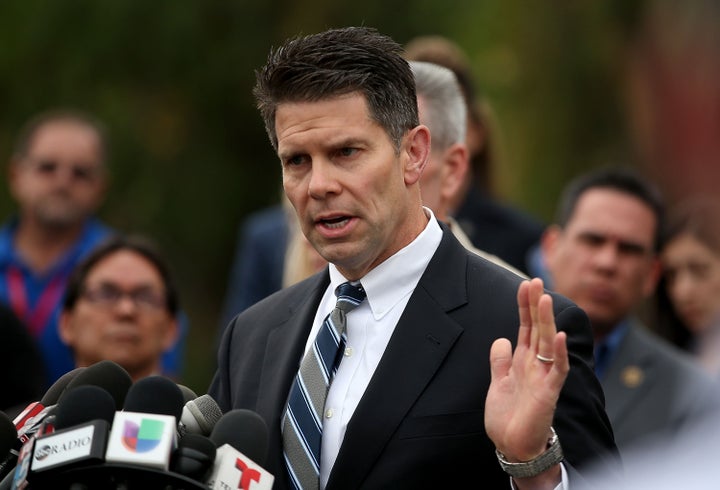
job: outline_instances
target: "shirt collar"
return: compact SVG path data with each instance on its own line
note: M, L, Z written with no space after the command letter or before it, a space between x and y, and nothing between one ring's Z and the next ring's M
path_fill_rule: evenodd
M69 272L79 260L81 256L85 255L96 245L112 231L96 218L92 217L86 220L79 238L48 270L43 272L42 277L50 277L60 272ZM14 264L26 270L28 274L35 275L37 274L28 267L14 246L14 238L19 222L18 216L13 216L0 230L0 263L4 268L9 264Z
M630 323L628 319L624 319L602 341L596 343L594 347L595 373L599 379L603 379L608 367L611 363L614 355L629 329Z
M442 230L430 208L424 207L428 222L425 228L413 241L367 273L360 281L367 294L367 299L373 315L376 320L381 319L396 304L413 291L438 247L442 238ZM331 287L333 291L342 283L348 281L337 269L334 264L329 264Z

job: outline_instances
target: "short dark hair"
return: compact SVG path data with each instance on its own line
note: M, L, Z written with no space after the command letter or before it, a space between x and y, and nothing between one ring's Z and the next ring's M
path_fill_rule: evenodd
M177 315L179 308L179 298L177 290L173 282L169 266L162 256L156 244L148 238L140 235L120 235L113 236L100 244L82 261L74 269L69 279L63 302L63 311L69 311L73 309L84 290L87 277L97 264L104 259L120 251L131 251L143 257L153 265L161 277L164 285L166 307L173 316Z
M321 33L290 39L269 54L266 64L256 72L256 84L253 92L273 148L277 150L278 142L275 127L275 116L278 105L287 102L312 102L356 92L362 93L366 98L370 116L385 129L397 151L406 132L419 124L414 79L408 63L402 56L403 48L389 37L367 27L347 27L328 30Z
M560 227L565 227L574 213L579 200L586 191L599 188L614 190L634 197L645 203L653 212L656 218L656 225L655 236L653 237L654 251L658 252L661 247L664 234L665 212L665 204L660 190L649 180L645 178L632 168L619 166L605 166L581 175L572 180L565 188L561 196L556 215L556 222Z
M702 243L716 254L720 254L720 199L713 195L702 194L688 197L676 204L669 212L663 242L665 244L683 234L688 234Z
M64 122L68 122L89 128L96 133L98 139L101 164L106 164L108 149L107 132L103 123L99 120L90 114L77 109L69 108L58 108L49 110L36 115L32 118L20 129L14 145L12 159L16 160L24 158L27 156L34 137L41 128L51 123Z

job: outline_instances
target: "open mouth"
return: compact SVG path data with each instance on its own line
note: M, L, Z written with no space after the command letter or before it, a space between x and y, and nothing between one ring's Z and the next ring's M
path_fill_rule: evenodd
M350 218L346 217L336 217L338 218L327 219L323 219L319 221L324 226L331 229L337 229L341 228L348 223Z

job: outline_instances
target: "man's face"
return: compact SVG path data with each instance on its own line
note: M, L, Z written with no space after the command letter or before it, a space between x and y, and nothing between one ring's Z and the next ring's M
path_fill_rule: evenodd
M364 96L356 93L315 102L282 103L278 108L275 121L278 138L278 153L283 167L283 183L286 194L296 210L303 233L325 259L335 264L348 279L358 279L410 242L423 228L427 220L422 212L417 182L427 159L430 136L425 127L419 126L404 136L398 155L384 129L370 117Z
M158 370L162 354L172 346L176 338L177 328L175 319L167 309L164 283L156 268L142 256L130 250L120 250L107 256L96 264L87 275L83 290L73 310L62 314L60 331L63 341L72 348L78 365L85 366L107 359L117 362L131 374Z
M98 208L104 193L105 179L102 166L100 144L96 132L88 127L71 121L58 121L48 123L39 128L32 139L26 156L12 166L11 181L11 190L20 207L20 213L23 218L35 221L43 227L62 228L78 225Z
M653 252L653 244L657 221L652 209L638 198L616 190L595 187L582 194L569 221L563 231L555 227L548 230L543 240L543 248L555 290L571 299L587 313L598 336L602 337L653 291L659 271L657 258Z

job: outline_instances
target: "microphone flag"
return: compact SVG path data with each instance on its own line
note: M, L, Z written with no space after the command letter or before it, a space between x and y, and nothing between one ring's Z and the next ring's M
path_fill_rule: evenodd
M122 411L116 412L109 438L106 455L106 462L127 463L148 466L167 471L169 467L170 455L176 444L176 420L174 416L147 413Z

